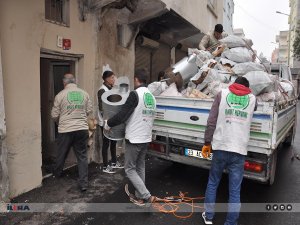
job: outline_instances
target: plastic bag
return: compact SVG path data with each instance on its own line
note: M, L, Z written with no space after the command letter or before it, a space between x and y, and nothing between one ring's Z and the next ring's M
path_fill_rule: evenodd
M294 96L294 87L292 83L290 81L286 80L282 80L280 83L281 87L283 88L285 92L288 96L290 98Z
M190 55L194 53L195 55L196 53L196 64L199 68L203 66L207 61L213 58L213 55L208 51L201 50L197 49L189 48L188 51L188 55Z
M221 43L226 44L228 48L244 47L246 46L245 41L241 38L237 36L233 35L230 35L220 40Z
M205 93L207 92L211 95L210 96L214 97L223 89L224 89L228 88L230 84L222 83L219 81L214 81L210 83L209 83Z
M253 94L257 96L258 95L260 94L274 91L274 86L273 82L270 78L268 73L261 71L251 71L253 72L249 72L243 77L247 78L250 84L250 89L251 89Z
M233 48L225 50L222 54L221 57L224 58L224 57L230 60L238 63L251 62L252 60L252 52L247 49L248 48L242 47L236 47L238 48Z
M276 96L275 92L271 92L269 93L264 93L257 96L257 101L260 102L272 102L276 101Z
M229 64L231 67L234 67L237 63L225 58L222 58L218 61L223 65Z
M244 75L248 73L248 72L255 71L264 71L264 66L260 64L252 62L248 62L244 63L240 63L235 65L232 69L235 74L240 75Z
M219 81L223 83L228 83L230 79L230 74L226 73L228 72L219 71L221 70L210 69L207 74L207 75L203 81L202 82L202 83L197 86L197 89L201 91L202 90L211 82L215 81Z
M159 96L167 96L178 97L182 97L182 94L178 92L177 88L175 83L173 83Z
M149 92L150 91L154 96L158 96L168 88L168 86L166 82L154 82L148 85Z

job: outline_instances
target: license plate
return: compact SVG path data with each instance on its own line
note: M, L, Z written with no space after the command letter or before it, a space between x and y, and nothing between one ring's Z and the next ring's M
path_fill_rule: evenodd
M192 149L185 148L185 155L187 156L199 158L204 158L201 151ZM213 153L209 153L211 154L205 159L212 160Z

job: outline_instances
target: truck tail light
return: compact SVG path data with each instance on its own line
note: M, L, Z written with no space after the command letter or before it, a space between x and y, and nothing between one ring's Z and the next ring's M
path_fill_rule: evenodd
M162 144L154 143L153 142L149 144L149 148L154 151L161 152L159 153L163 153L167 152L164 150L166 150L166 146Z
M259 163L253 162L245 161L244 168L245 170L253 172L259 173L263 171L263 165Z

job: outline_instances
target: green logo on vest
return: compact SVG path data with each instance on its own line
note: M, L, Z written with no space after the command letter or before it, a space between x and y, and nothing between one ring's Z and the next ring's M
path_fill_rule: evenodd
M152 94L149 93L145 93L144 96L144 103L146 108L150 109L154 109L155 107L155 100Z
M68 101L70 104L74 104L79 105L77 104L82 104L84 99L83 93L78 91L71 91L73 92L69 92L67 96Z
M229 93L226 98L227 103L229 107L231 107L235 109L244 109L248 107L250 100L249 95L239 96L236 95L232 93Z

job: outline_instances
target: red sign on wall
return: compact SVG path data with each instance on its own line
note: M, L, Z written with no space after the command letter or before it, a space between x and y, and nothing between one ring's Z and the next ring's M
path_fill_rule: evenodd
M68 50L71 49L71 39L63 39L63 48L64 50Z

